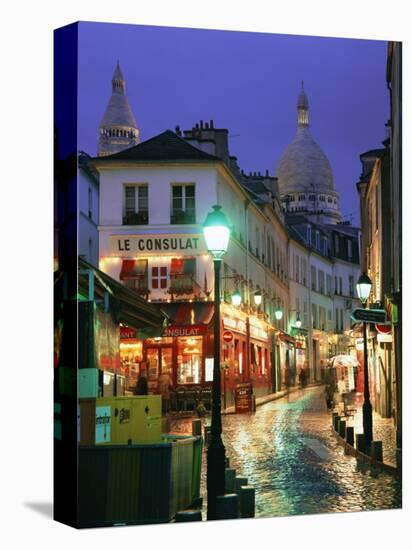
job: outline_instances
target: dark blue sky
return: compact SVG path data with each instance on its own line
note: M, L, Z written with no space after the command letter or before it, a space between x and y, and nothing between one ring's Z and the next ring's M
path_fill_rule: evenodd
M273 175L281 155L292 139L296 129L296 99L303 78L310 105L310 125L313 136L326 153L331 163L337 188L341 195L341 209L344 215L354 214L353 222L358 223L358 198L355 185L361 170L359 154L369 149L380 147L385 135L385 126L389 111L389 100L385 79L386 57L386 42L382 41L307 37L285 35L92 23L81 23L79 30L79 147L92 155L96 155L98 127L111 93L111 79L118 57L126 80L128 98L141 132L142 141L179 124L182 129L189 129L200 120L214 119L215 127L229 128L231 154L237 156L240 167L247 171L264 171L267 167Z

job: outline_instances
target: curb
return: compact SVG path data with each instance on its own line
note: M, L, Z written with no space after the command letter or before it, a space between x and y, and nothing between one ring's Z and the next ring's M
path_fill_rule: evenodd
M400 471L394 466L378 461L372 457L360 451L351 445L332 428L332 432L336 439L338 443L342 445L344 449L345 454L355 457L360 462L381 470L386 472L398 478L402 478L402 472Z

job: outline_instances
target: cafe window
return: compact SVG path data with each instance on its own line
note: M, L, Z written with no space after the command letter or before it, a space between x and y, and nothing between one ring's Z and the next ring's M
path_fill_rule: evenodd
M177 363L177 384L199 384L201 381L201 370L202 348L202 337L191 337L187 338L178 338Z
M174 224L195 223L195 184L172 184L172 200L171 223Z
M148 223L148 184L140 184L138 185L125 185L124 190L124 210L123 225L139 225Z
M167 273L167 266L156 267L158 266L153 266L151 270L151 283L152 289L167 289L167 282L168 278Z
M195 278L196 268L196 258L172 258L170 270L170 293L179 295L184 294L191 294L193 291L193 286Z
M120 279L126 287L135 290L140 293L146 293L148 290L148 264L147 260L128 260L123 260L122 266L120 274Z

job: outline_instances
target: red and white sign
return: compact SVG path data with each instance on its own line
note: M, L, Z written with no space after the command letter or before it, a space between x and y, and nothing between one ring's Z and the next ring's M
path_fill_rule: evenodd
M120 329L120 338L123 339L136 339L136 330L132 328L124 326L121 326Z
M187 337L200 336L206 334L207 330L207 325L201 324L196 325L189 325L183 326L171 325L165 328L163 332L163 336L168 337Z
M392 325L390 324L375 324L376 329L379 334L390 334L392 329Z
M223 334L223 338L224 342L228 343L232 341L233 339L233 333L229 331L224 331Z

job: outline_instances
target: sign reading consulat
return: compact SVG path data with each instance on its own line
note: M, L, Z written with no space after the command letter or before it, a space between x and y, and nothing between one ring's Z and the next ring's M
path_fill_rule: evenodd
M109 250L112 255L128 257L135 257L139 255L172 255L176 254L193 256L194 255L207 253L206 245L202 234L177 234L171 235L157 234L151 235L113 235L109 236Z

